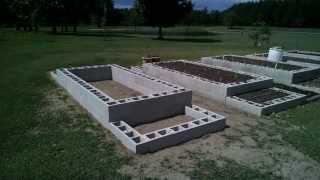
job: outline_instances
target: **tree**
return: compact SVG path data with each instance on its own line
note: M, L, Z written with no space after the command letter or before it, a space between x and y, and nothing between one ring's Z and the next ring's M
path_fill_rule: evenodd
M32 31L34 27L37 32L38 28L37 21L39 15L39 11L41 7L42 1L40 0L11 0L9 6L12 14L14 14L15 18L16 29L19 30L23 27L24 31Z
M262 25L262 26L258 28L260 29L255 30L249 34L249 38L253 41L254 46L257 47L264 44L269 44L272 33L270 29L267 25L263 24Z
M99 27L113 23L112 22L112 18L114 11L114 5L113 0L94 0L96 1L91 1L94 3L95 9L96 23L98 27Z
M139 7L144 17L146 22L145 21L146 24L154 27L158 27L158 37L159 39L163 39L163 37L162 28L174 26L190 13L192 10L193 6L190 0L137 0L139 5L138 7Z

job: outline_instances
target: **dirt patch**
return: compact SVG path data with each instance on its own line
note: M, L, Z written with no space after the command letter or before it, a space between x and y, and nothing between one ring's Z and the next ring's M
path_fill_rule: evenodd
M221 59L232 62L236 62L246 64L250 64L255 65L268 67L272 68L285 70L288 71L299 70L305 68L303 67L292 65L280 63L276 63L267 61L258 60L244 57L230 56L220 56L222 57L217 57L217 59Z
M178 115L180 116L176 116L169 118L161 120L151 123L141 125L134 127L136 130L142 134L146 134L157 130L173 126L175 126L175 125L191 121L194 119L192 117L184 115Z
M249 80L253 79L253 77L246 75L223 70L194 64L185 62L165 62L163 63L159 63L157 64L158 66L178 71L188 74L196 76L213 81L217 82L226 83L232 83L245 82Z
M115 81L111 80L105 80L107 81L90 82L91 85L102 91L108 95L115 99L122 99L131 97L143 95L141 93L127 87Z
M243 99L250 101L257 103L263 103L272 100L285 97L289 95L289 94L282 92L271 89L262 89L264 90L255 91L239 95L236 96Z

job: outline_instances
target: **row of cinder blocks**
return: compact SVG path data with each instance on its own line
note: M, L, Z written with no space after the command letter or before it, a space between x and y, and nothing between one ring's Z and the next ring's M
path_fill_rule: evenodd
M102 65L100 66L90 66L75 68L59 69L51 73L52 77L64 88L70 93L75 100L76 100L105 127L109 129L120 139L123 144L135 153L143 153L155 151L162 148L180 143L208 133L222 130L225 126L225 118L217 114L210 112L199 107L191 106L192 92L182 87L166 81L157 79L142 73L130 70L126 68L116 65ZM89 84L89 82L96 81L103 81L106 80L113 80L126 86L143 94L142 96L133 97L117 100ZM190 116L196 120L188 123L179 124L174 127L166 128L146 135L138 133L133 127L139 125L156 121L166 118L183 114Z
M201 108L196 106L186 107L185 114L194 118L194 120L189 122L178 124L174 126L161 129L151 132L147 134L141 134L129 125L122 121L111 123L110 129L120 140L127 148L136 153L143 154L141 153L153 152L160 149L170 146L176 145L189 140L200 137L206 134L215 132L223 130L225 127L225 117L212 112Z
M274 99L274 101L265 102L268 105L251 102L237 97L237 95L248 92L271 88L273 85L272 79L262 76L250 74L253 79L247 82L233 83L226 83L226 84L214 82L198 77L195 75L191 75L183 72L162 67L158 65L160 63L156 63L150 64L143 64L143 72L152 76L162 79L170 81L188 88L202 95L211 99L223 102L228 106L233 107L245 112L259 116L266 115L283 110L288 108L299 104L305 100L306 96L304 95L287 91L288 96L282 98ZM220 69L223 67L214 66L193 62L181 61L187 63L198 65L214 69ZM222 68L227 71L238 73L249 74L238 71L230 70L232 69ZM279 91L283 91L285 90L276 89Z

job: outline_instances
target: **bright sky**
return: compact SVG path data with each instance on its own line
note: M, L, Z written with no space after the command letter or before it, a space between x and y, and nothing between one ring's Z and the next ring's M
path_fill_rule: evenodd
M223 10L233 5L233 4L239 2L248 1L250 0L193 0L191 1L195 4L195 8L200 9L207 7L208 9L215 10ZM132 5L134 0L114 0L115 6L118 8L130 8Z

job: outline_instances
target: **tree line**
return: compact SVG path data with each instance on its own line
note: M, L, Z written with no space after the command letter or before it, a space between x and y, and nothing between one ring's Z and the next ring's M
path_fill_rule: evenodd
M40 23L42 25L51 26L54 33L58 31L58 29L62 31L70 31L69 27L76 32L77 28L80 23L86 23L84 24L95 23L99 27L108 24L112 24L114 12L113 4L113 0L89 0L91 1L83 0L0 0L0 25L15 26L17 30L30 31L38 31Z
M187 25L228 25L229 27L238 26L250 26L262 24L270 26L297 27L320 27L320 23L319 19L320 13L316 12L320 5L320 0L264 0L239 3L224 11L213 11L206 9L194 9L190 1L186 0L135 0L134 8L126 9L115 9L113 0L16 0L0 0L0 26L15 26L18 31L38 31L40 25L49 26L52 28L52 32L63 31L72 31L76 32L79 24L94 24L98 27L114 25L121 25L138 26L147 25L159 27L159 33L162 33L162 28L172 26L176 24Z
M240 26L247 26L256 25L260 23L266 24L270 26L289 27L320 27L320 20L319 22L320 15L319 11L320 5L320 0L261 0L257 2L255 1L236 4L230 8L223 12L224 20L225 24L231 26L235 25Z

